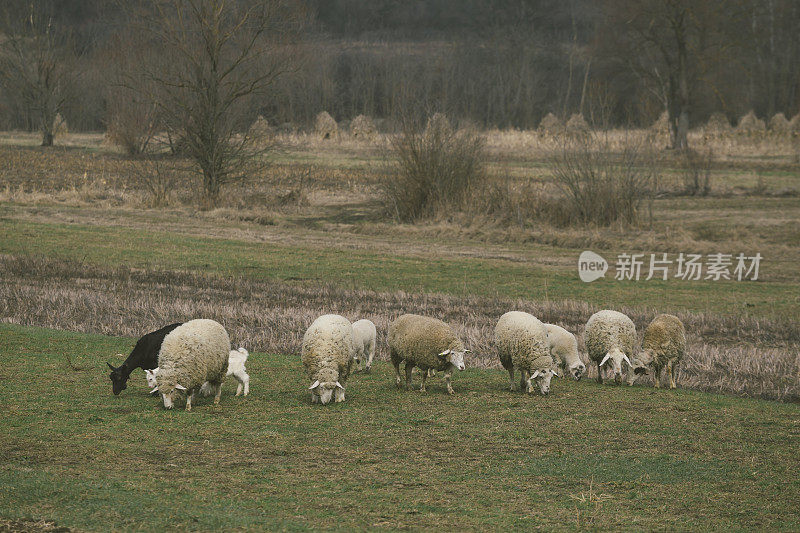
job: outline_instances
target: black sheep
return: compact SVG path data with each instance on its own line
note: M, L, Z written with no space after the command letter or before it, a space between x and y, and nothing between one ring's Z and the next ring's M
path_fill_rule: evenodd
M110 363L106 363L112 371L109 376L112 382L113 395L117 395L127 387L127 381L131 372L136 368L151 369L158 367L158 355L165 336L183 323L174 323L152 332L145 335L138 340L133 350L121 366L115 368Z

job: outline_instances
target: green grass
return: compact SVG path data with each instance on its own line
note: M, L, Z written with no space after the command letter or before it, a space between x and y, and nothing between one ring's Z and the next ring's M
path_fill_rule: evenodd
M543 527L547 529L798 530L800 406L681 390L673 391L558 380L548 398L507 392L505 372L469 370L454 376L455 397L446 396L441 378L435 377L427 395L395 390L389 366L379 363L372 374L351 376L345 404L312 406L305 393L306 382L297 356L252 354L247 366L253 383L249 398L233 398L234 382L227 381L219 409L202 399L192 412L162 410L157 399L148 396L141 370L134 373L127 391L112 397L104 363L113 353L130 350L134 340L4 325L0 329L0 399L4 412L0 434L0 516L54 519L59 524L89 530L330 529L405 528L486 530Z
M0 253L31 254L75 260L112 267L118 265L156 269L192 270L250 277L297 281L327 282L380 291L439 292L458 295L515 297L538 300L581 300L603 307L632 306L657 308L663 312L697 311L770 317L790 316L800 314L800 301L785 297L797 288L794 283L773 281L763 282L683 282L675 279L632 282L609 279L589 284L579 281L576 269L515 261L446 255L442 257L433 250L430 255L394 255L367 250L354 250L341 247L293 246L208 237L193 237L165 231L151 231L119 227L39 223L0 218ZM764 261L761 272L769 269L769 263Z

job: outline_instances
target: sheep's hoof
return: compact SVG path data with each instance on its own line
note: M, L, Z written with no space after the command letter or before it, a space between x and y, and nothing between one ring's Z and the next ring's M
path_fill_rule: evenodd
M447 390L449 391L447 391L449 395L454 395L455 393L453 389L451 388L449 389Z
M426 388L422 387L421 386L420 391L421 393L425 393L427 392Z

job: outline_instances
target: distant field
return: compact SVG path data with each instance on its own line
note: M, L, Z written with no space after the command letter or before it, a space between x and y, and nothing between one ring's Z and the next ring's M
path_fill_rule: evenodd
M10 518L48 518L60 525L93 531L125 530L292 529L487 529L744 530L798 530L800 415L797 405L679 390L601 386L589 381L557 381L549 398L507 392L507 375L499 370L469 370L454 376L455 397L447 397L439 377L426 395L395 390L387 364L378 364L372 374L351 376L345 404L311 407L297 356L252 353L247 368L253 379L250 397L234 399L232 382L226 383L219 409L204 400L191 412L163 410L147 393L142 372L134 372L129 390L112 397L104 362L117 352L130 350L135 340L0 324L2 431L0 435L0 515Z

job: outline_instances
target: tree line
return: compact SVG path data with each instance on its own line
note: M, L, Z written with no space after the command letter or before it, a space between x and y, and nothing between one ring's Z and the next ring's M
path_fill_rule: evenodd
M323 109L340 121L364 114L391 124L408 115L443 112L454 120L501 128L535 128L548 112L563 118L579 112L597 127L649 125L666 109L675 148L686 147L686 131L718 110L733 120L752 109L763 118L780 111L791 117L800 109L800 3L792 0L431 0L400 2L393 0L145 0L111 3L99 0L6 0L0 10L0 128L41 130L43 144L51 143L56 114L64 117L72 130L106 130L116 122L138 118L145 128L161 130L181 112L184 120L200 120L198 108L216 104L213 95L194 95L185 106L189 86L205 90L221 64L236 63L232 77L216 81L236 101L211 112L226 112L225 131L242 132L261 114L272 124L293 128L307 127ZM229 33L213 48L220 31ZM212 25L204 32L202 19Z

